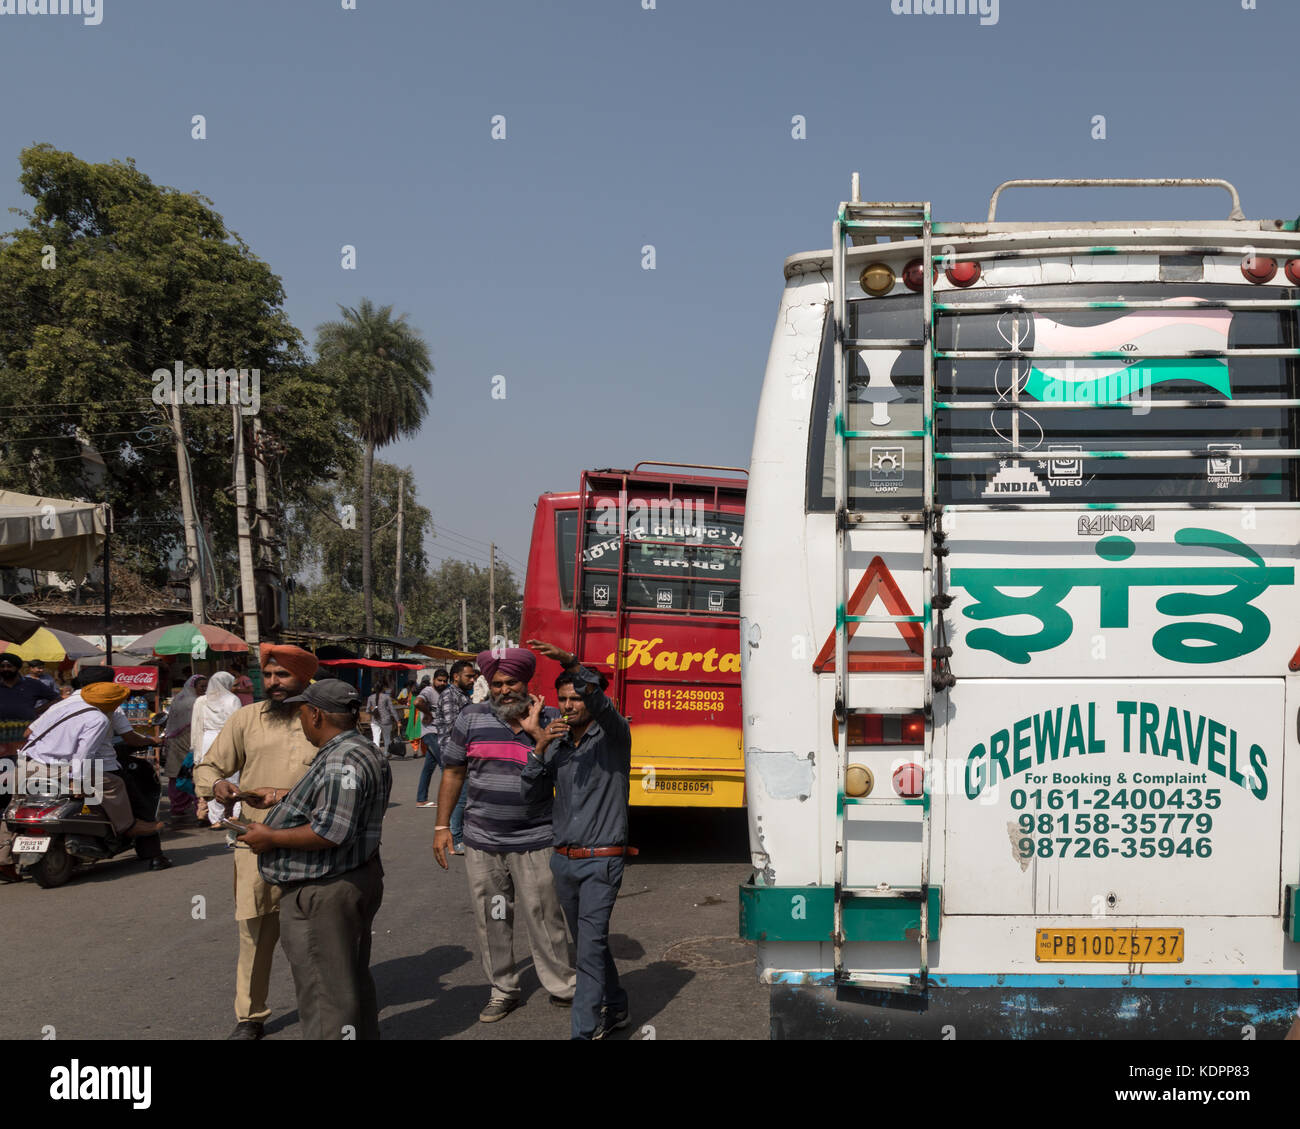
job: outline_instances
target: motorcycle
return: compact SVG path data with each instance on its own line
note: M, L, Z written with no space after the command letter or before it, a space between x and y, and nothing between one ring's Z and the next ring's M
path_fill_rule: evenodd
M13 834L12 852L19 874L30 874L41 888L54 888L64 885L76 872L90 867L94 862L112 858L134 849L136 839L117 833L102 808L90 806L86 798L65 788L43 786L34 780L28 786L26 794L14 796L4 814L5 823Z

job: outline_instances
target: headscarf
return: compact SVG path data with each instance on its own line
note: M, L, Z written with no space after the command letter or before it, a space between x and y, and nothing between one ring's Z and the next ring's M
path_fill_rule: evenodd
M168 711L164 739L171 738L189 729L194 704L198 695L196 688L197 683L204 679L204 675L193 675L185 682L184 686L175 696Z
M126 700L130 692L125 686L110 682L99 682L83 688L81 692L82 701L109 713Z
M263 666L270 662L274 662L288 670L305 686L315 674L318 668L318 660L314 654L296 646L264 643L259 646L260 660Z
M526 683L532 678L536 668L536 658L532 651L526 648L513 647L496 650L487 650L478 655L477 664L484 678L490 683L495 673L500 672Z
M194 711L191 727L192 747L201 748L201 736L204 731L219 731L236 711L244 705L233 691L236 677L227 670L216 674L210 679L207 692L194 703Z

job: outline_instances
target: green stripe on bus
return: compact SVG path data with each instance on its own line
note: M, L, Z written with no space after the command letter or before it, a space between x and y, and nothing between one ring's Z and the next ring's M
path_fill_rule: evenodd
M747 882L740 886L739 931L740 938L758 941L790 941L825 942L830 940L834 921L834 891L828 886L763 886ZM847 941L919 941L921 899L913 898L848 898L843 903L843 929ZM932 884L928 889L928 940L939 940L942 887Z

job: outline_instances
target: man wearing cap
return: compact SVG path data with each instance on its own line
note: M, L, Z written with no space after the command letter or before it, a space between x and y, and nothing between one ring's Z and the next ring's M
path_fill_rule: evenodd
M550 866L552 801L549 795L529 802L521 795L520 774L542 729L559 714L529 696L528 683L535 670L536 658L524 647L481 652L477 663L490 687L491 702L463 707L441 749L443 771L437 804L440 818L454 810L463 786L469 791L463 826L466 867L485 973L491 985L491 998L479 1017L482 1022L499 1021L520 1005L520 984L513 953L513 926L516 898L523 914L538 977L556 1006L571 1007L576 980ZM433 848L437 864L447 869L447 852L453 845L449 822L435 826Z
M528 645L563 668L554 685L563 715L549 724L520 774L523 799L537 800L554 794L554 853L550 860L558 895L577 949L577 984L571 1026L573 1039L604 1039L616 1029L628 1026L628 997L621 985L608 943L609 921L621 883L626 856L637 852L627 846L631 734L629 725L604 693L606 677L579 664L578 657L544 641L529 639Z
M89 801L100 805L117 833L128 836L156 836L162 824L137 819L115 759L105 760L105 749L112 755L110 716L130 691L109 681L86 687L79 696L71 696L46 709L30 726L30 734L21 751L25 779L40 779L54 767L71 774L71 784L86 794ZM11 854L12 834L0 820L0 876L12 881L18 878Z
M249 805L271 809L263 824L254 823L238 838L256 854L262 878L280 889L281 945L291 964L304 1039L379 1039L378 1014L374 982L369 969L372 924L383 899L383 872L379 854L382 822L391 792L391 772L385 755L356 729L360 701L354 688L339 679L325 679L284 702L297 707L303 732L318 752L309 770L291 789L261 788Z
M298 706L286 702L306 689L317 668L316 656L295 646L262 644L260 654L268 700L243 706L232 715L194 772L196 794L231 804L244 793L267 788L287 792L304 776L317 753L298 722ZM260 1040L270 1014L267 997L272 959L280 933L279 890L262 879L255 856L244 843L234 849L235 887L235 913L239 934L235 1006L237 1024L230 1039ZM265 813L249 806L243 816L254 823L263 821ZM230 784L227 778L239 772L240 786Z

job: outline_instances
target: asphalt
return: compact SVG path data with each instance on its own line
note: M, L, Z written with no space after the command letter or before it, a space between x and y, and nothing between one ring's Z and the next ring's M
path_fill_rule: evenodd
M132 857L100 864L57 890L41 890L33 881L0 886L0 940L11 973L0 1009L0 1029L11 1039L220 1039L234 1026L233 996L236 938L233 916L233 865L221 833L194 830L169 833L163 843L173 868L151 873ZM643 852L627 870L611 924L612 950L630 997L630 1025L617 1039L766 1039L769 1031L767 991L756 982L753 944L737 940L737 888L749 873L744 813L703 810L633 810L630 838ZM453 858L448 873L436 866L430 846L436 810L416 808L414 797L420 765L410 759L393 761L394 791L384 828L385 898L374 925L372 962L384 1039L564 1039L569 1035L569 1012L553 1007L533 972L523 929L515 937L526 1005L493 1025L476 1019L489 996L475 937L462 858ZM289 964L277 949L270 990L269 1039L301 1038Z

